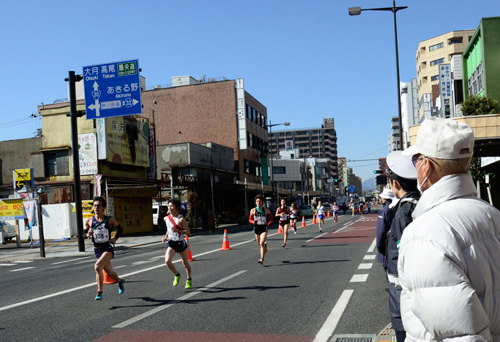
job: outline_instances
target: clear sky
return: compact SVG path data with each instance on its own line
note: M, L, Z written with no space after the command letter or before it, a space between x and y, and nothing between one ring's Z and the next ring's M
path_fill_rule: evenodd
M132 1L128 0L44 1L1 1L0 16L2 27L2 77L0 115L0 141L32 137L41 124L40 118L30 117L42 103L49 104L68 97L66 78L70 69L81 74L83 66L133 59L138 59L148 87L171 84L170 76L190 75L196 78L204 75L208 78L244 78L246 90L267 107L269 119L274 123L291 122L291 129L320 127L323 118L334 117L338 140L338 154L351 160L374 159L387 156L390 118L397 115L397 96L393 18L391 12L367 11L356 17L348 16L348 8L359 6L363 8L392 7L392 0L166 0ZM396 6L409 6L397 14L401 82L416 77L415 55L419 42L454 30L476 29L482 17L500 16L500 2L496 0L396 0ZM365 180L372 177L379 163L375 160L349 163L357 175Z

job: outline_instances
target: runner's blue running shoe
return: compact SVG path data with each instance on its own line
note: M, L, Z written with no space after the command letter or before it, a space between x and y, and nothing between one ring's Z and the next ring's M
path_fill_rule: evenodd
M96 294L95 300L102 300L102 292L97 292L97 296Z
M124 290L124 279L121 279L119 283L119 294L123 294Z

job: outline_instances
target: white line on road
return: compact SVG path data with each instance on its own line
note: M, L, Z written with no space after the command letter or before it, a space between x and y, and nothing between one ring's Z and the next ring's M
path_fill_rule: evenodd
M360 266L359 264L358 269L371 269L373 265L373 263L360 263Z
M1 263L0 266L14 266L17 264L12 264L14 263L10 264Z
M11 272L14 272L26 270L36 268L34 267L27 267L23 268L11 270Z
M376 257L376 255L365 255L363 259L366 260L374 260Z
M61 261L53 263L52 264L52 265L56 265L66 263L80 261L84 259L84 258L88 258L90 257L86 257L82 258L72 259L69 260Z
M351 282L366 282L368 277L368 274L354 274L350 281Z
M314 342L326 342L330 338L334 331L349 302L349 301L354 291L355 290L349 289L344 291L338 300L335 306L320 330L313 341Z
M376 239L374 239L367 252L370 253L372 253L374 251L376 244Z
M246 270L242 270L208 285L200 290L191 292L175 300L168 304L166 304L146 312L116 325L112 328L123 328L134 323L168 308L174 305L192 297L220 284L246 272Z

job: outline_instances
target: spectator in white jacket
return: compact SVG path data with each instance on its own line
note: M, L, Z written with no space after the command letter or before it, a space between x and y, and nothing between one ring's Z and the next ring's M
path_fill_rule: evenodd
M407 333L406 341L500 341L500 211L476 197L476 189L469 171L474 145L473 131L469 125L449 119L429 118L423 122L417 135L416 144L402 153L411 156L417 171L418 185L422 195L413 213L414 220L406 229L401 239L398 264L399 278L403 288L401 296L401 312L404 327Z

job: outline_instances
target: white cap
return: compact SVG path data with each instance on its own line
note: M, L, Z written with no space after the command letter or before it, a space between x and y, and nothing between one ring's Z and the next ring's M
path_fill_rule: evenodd
M417 135L416 144L403 151L403 155L407 155L411 156L417 154L421 154L428 157L439 159L460 159L472 157L474 148L474 137L472 128L468 125L464 123L450 119L436 118L432 117L424 120L420 127Z
M395 197L391 189L387 188L384 188L383 192L380 194L379 195L380 198L391 200Z
M392 151L387 157L386 161L389 168L392 172L402 178L412 180L417 180L417 173L415 168L413 165L411 156L402 155L402 151Z

